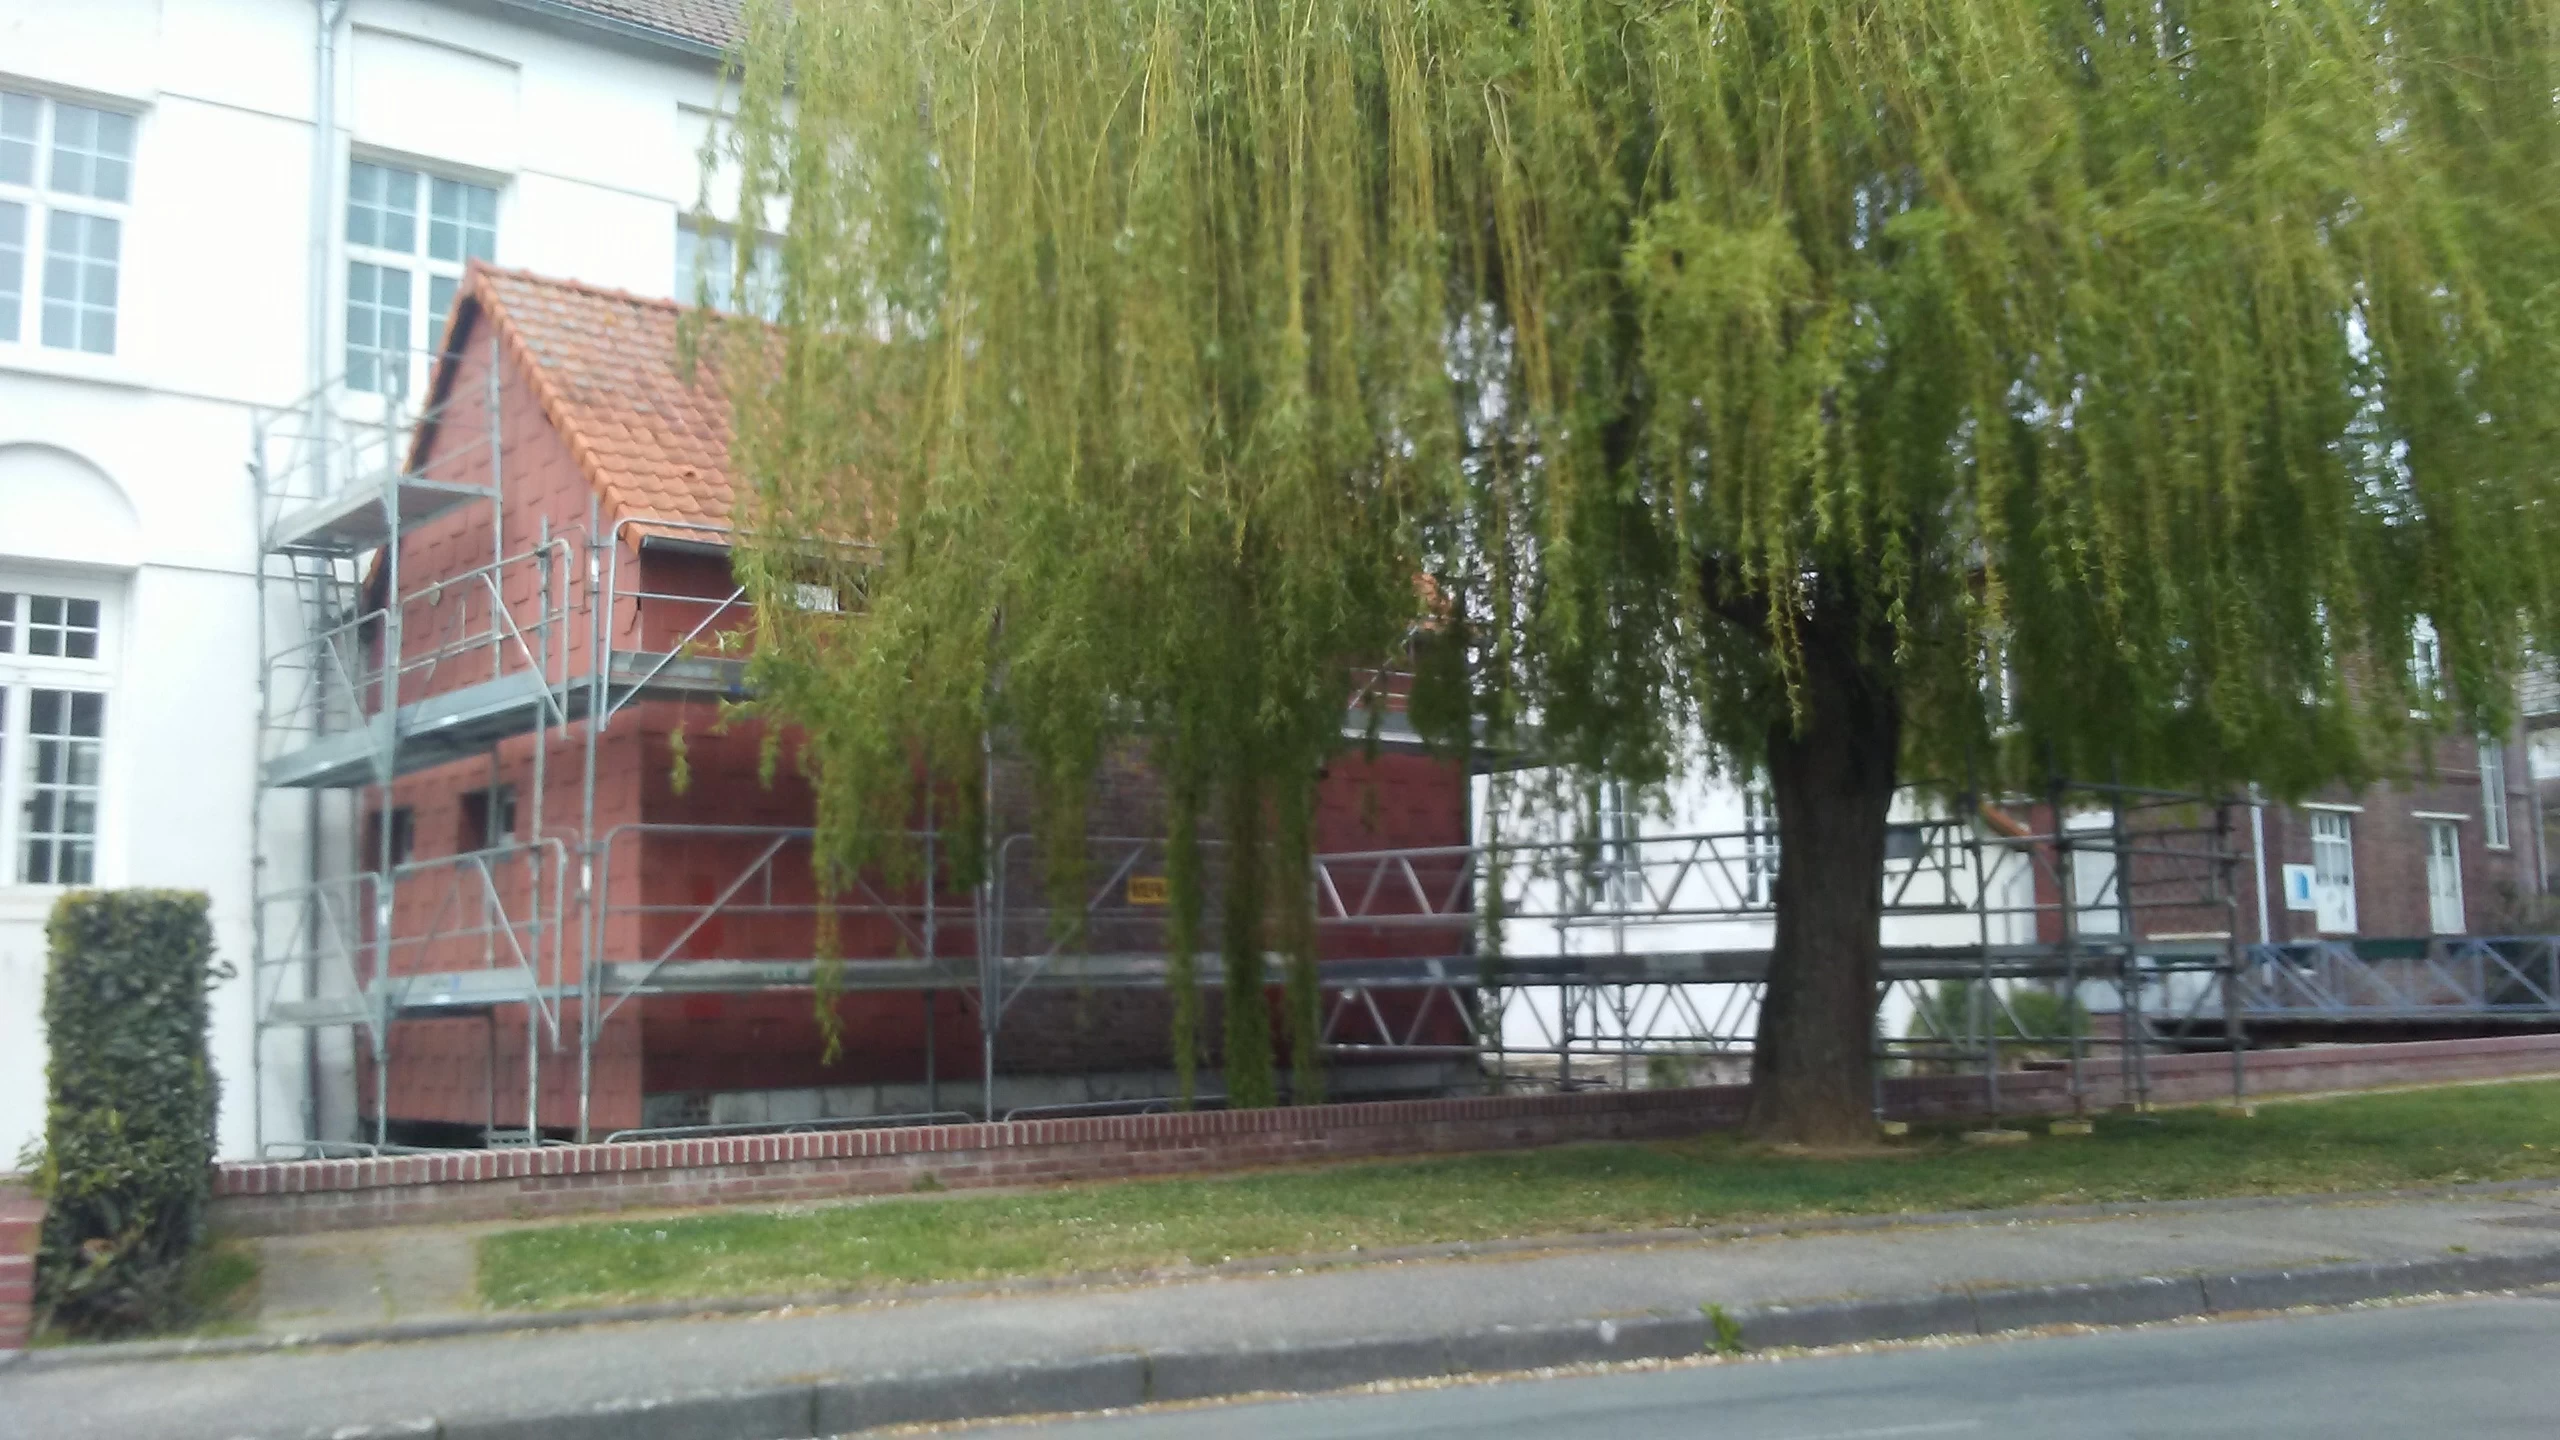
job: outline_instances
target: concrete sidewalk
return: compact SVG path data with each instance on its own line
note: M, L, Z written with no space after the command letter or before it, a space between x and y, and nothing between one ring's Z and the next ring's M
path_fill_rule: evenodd
M458 1440L775 1440L911 1421L1088 1408L1269 1390L1316 1390L1377 1379L1703 1352L1724 1340L1758 1348L2077 1322L2118 1323L2455 1289L2493 1289L2560 1281L2560 1188L2512 1185L2419 1200L2191 1204L2101 1218L1956 1223L1360 1267L1122 1287L900 1301L822 1311L608 1325L187 1359L128 1360L42 1355L0 1374L0 1437L222 1440L394 1434ZM1732 1321L1720 1338L1709 1307Z

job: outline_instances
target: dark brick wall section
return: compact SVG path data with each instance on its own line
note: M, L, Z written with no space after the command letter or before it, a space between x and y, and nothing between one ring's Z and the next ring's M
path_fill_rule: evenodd
M1213 1172L1283 1164L1537 1147L1577 1141L1661 1139L1734 1126L1742 1119L1748 1091L1734 1087L1381 1102L1256 1111L1043 1120L899 1129L448 1153L369 1159L230 1164L217 1169L216 1223L235 1233L266 1234L727 1203L772 1204L908 1191L925 1172L949 1188L971 1188ZM2560 1035L2263 1052L2250 1060L2251 1094L2299 1093L2560 1072ZM1984 1087L1978 1077L1923 1077L1887 1081L1887 1113L1916 1120L1980 1114ZM2227 1056L2158 1056L2151 1063L2152 1096L2159 1103L2206 1103L2230 1094ZM2056 1114L2070 1105L2063 1075L2041 1072L2001 1077L2005 1112ZM2115 1103L2116 1066L2090 1066L2090 1103Z
M0 1360L25 1350L32 1330L34 1259L44 1208L40 1200L27 1191L0 1178Z

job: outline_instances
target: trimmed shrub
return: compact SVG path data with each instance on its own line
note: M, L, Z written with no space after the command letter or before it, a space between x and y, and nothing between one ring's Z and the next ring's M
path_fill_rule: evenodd
M49 1199L38 1257L36 1300L41 1322L68 1332L108 1337L166 1328L185 1319L185 1264L206 1233L217 1089L208 1058L209 990L231 972L214 964L207 897L194 891L77 891L61 897L51 913L44 1018L49 1045L47 1129L37 1181Z

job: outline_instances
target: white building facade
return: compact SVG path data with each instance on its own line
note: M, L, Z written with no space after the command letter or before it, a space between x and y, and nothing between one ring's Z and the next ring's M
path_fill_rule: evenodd
M719 52L737 17L725 0L0 0L0 1168L43 1128L45 918L56 897L74 886L163 886L210 894L219 955L241 972L215 995L214 1060L224 1089L218 1146L225 1156L348 1127L345 1047L256 1030L248 984L253 896L313 864L304 832L320 811L270 803L256 844L261 525L246 464L257 424L325 387L415 394L462 266L473 257L652 296L692 291L695 257L730 254L722 199L705 196L699 157L721 103Z

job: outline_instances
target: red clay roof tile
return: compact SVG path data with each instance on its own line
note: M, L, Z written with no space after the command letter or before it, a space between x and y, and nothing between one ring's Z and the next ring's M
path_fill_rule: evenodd
M709 540L696 523L729 524L734 502L728 475L731 405L706 364L690 381L679 372L677 326L687 307L676 302L474 263L464 281L450 333L457 344L476 313L490 319L540 401L546 418L572 451L604 502L608 520L688 522L663 533Z

